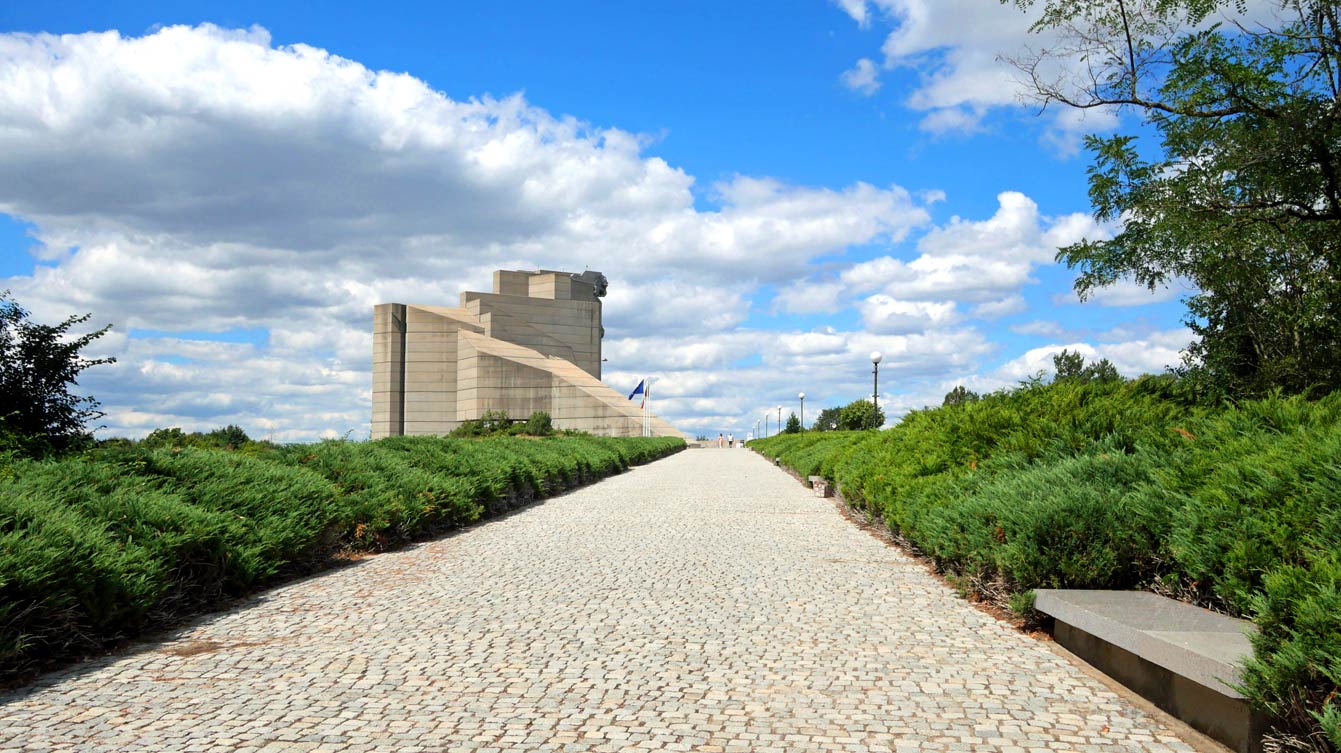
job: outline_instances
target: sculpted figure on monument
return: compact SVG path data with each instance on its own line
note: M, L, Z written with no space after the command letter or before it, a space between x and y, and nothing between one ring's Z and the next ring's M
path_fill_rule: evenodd
M608 288L608 280L603 274L597 271L587 270L580 274L574 276L575 279L593 285L596 298L602 298L606 296Z

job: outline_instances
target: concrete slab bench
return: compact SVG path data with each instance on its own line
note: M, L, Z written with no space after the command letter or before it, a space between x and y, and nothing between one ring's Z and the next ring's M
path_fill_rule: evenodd
M1038 589L1034 608L1054 618L1054 640L1071 652L1196 729L1242 753L1260 752L1264 721L1234 687L1240 680L1239 666L1252 652L1249 636L1255 629L1253 624L1148 592L1127 591Z
M826 478L816 475L814 476L809 476L808 479L814 492L817 497L828 497L833 495Z

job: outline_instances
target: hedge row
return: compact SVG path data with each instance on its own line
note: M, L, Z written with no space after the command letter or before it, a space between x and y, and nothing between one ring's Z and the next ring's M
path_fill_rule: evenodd
M1148 377L1132 382L1064 382L1028 385L963 405L915 412L884 432L818 432L756 440L750 446L805 475L822 475L838 485L847 501L876 515L965 586L1027 613L1035 587L1149 589L1253 620L1259 627L1243 688L1257 706L1278 718L1282 733L1306 737L1322 748L1341 749L1341 392L1315 402L1275 397L1220 410L1201 407L1179 393L1183 386L1169 378Z
M673 438L620 439L574 435L544 438L499 437L480 440L404 437L368 442L333 441L280 447L256 443L235 451L187 447L155 448L124 443L57 460L13 462L0 469L0 682L11 683L39 668L237 597L279 579L325 566L339 553L380 550L497 514L536 498L587 483L684 448L683 441Z

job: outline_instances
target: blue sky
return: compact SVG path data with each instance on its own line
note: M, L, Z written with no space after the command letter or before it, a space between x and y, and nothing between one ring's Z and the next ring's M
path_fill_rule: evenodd
M140 435L159 425L201 429L237 422L257 436L296 439L367 432L372 302L451 303L462 288L481 289L496 266L602 269L610 278L606 381L625 392L646 372L662 381L660 412L689 432L742 431L773 406L807 391L808 417L869 392L869 350L883 349L881 400L894 413L934 402L955 383L993 390L1037 371L1063 346L1110 358L1127 374L1162 370L1188 341L1177 289L1150 294L1124 286L1081 306L1070 292L1071 272L1051 261L1056 245L1113 232L1088 220L1082 133L1138 126L1118 113L1092 113L1089 119L1019 103L1009 68L997 60L1029 43L1028 18L991 0L816 0L812 2L377 4L231 3L226 11L187 3L37 3L0 6L0 189L0 284L41 317L88 311L115 329L99 346L120 360L84 380L108 412L104 434Z

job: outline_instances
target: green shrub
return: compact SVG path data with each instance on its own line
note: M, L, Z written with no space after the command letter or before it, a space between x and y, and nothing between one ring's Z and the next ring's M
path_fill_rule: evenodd
M885 413L869 400L855 400L842 408L839 419L839 428L846 430L862 430L879 429L885 423Z
M1254 655L1246 666L1243 683L1246 694L1267 711L1283 720L1288 730L1311 731L1334 749L1341 749L1341 699L1337 690L1341 685L1341 589L1341 551L1333 550L1330 556L1304 566L1284 565L1264 575L1262 588L1253 596L1251 609L1260 631L1253 639Z
M484 412L479 419L469 420L464 422L449 434L453 437L480 437L489 436L506 432L512 427L512 423L505 411L489 410Z
M34 669L250 591L280 577L320 567L341 550L379 550L459 525L683 449L684 442L675 438L607 438L578 435L468 439L399 437L373 442L332 441L283 447L248 441L238 451L192 446L206 436L162 429L151 442L109 442L82 455L42 461L8 459L0 476L0 681L10 681Z
M544 411L535 411L528 419L525 423L523 433L530 436L541 437L553 435L554 431L551 417L549 413Z
M1338 743L1341 720L1341 553L1341 392L1313 401L1278 396L1227 407L1200 402L1193 385L1169 376L1123 381L1101 364L1091 369L1071 358L1060 364L1066 374L1050 385L1034 379L1013 389L908 414L898 425L881 432L830 432L780 436L751 441L751 447L804 475L822 475L836 484L849 504L866 509L964 583L1004 585L1008 593L982 593L1025 613L1035 587L1156 588L1222 611L1247 616L1261 628L1245 680L1245 692L1256 706L1277 716L1285 731Z
M960 570L968 569L987 575L1001 574L1020 591L1042 588L1132 588L1156 571L1159 551L1157 532L1150 527L1143 510L1136 509L1129 490L1149 480L1149 460L1138 456L1102 453L1063 459L1053 463L1037 463L1013 473L1002 473L966 492L958 503L937 505L929 523L918 528L926 550Z
M0 652L9 668L23 668L42 654L84 649L104 639L117 638L141 626L146 614L165 587L164 566L142 544L121 540L103 525L53 500L38 498L7 488L0 490Z

